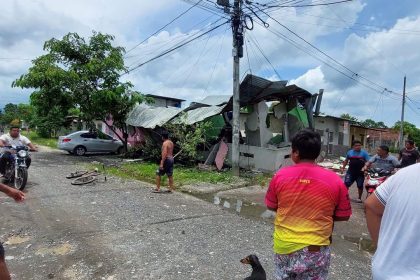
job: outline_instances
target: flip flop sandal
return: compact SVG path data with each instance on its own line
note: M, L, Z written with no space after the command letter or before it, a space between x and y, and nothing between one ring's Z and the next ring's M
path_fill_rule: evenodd
M152 193L172 193L172 191L168 190L159 190L159 191L155 189L154 190L153 188Z
M81 171L77 171L66 176L67 179L76 178L80 177L89 172L87 170L83 170Z

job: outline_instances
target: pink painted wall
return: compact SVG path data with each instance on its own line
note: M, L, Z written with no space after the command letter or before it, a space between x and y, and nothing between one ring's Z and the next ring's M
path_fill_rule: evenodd
M132 127L129 129L129 133L128 140L129 145L134 146L144 141L144 137L140 130L136 128ZM113 131L105 124L102 127L102 131L105 133L110 135L118 139L117 135L115 135ZM123 134L121 130L117 129L116 130L115 129L116 133L117 134L122 138L123 138ZM106 121L107 124L111 126L113 125L113 121L111 117L110 119Z

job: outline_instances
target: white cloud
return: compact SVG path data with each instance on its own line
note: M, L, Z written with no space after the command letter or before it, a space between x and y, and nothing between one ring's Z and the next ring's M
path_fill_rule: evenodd
M89 36L93 30L115 35L115 43L129 49L165 24L181 11L189 7L183 1L173 0L143 1L130 0L121 2L101 0L86 1L82 0L67 2L51 0L11 0L2 2L2 16L0 20L0 57L31 59L41 54L44 41L54 37L60 38L68 32L76 32L83 36ZM398 20L391 30L372 31L362 36L347 29L358 21L359 16L367 7L359 0L348 4L329 7L314 7L297 10L293 8L277 10L272 16L315 45L320 46L327 53L360 75L396 91L402 91L402 75L408 74L408 92L420 89L420 54L417 49L420 43L419 18L405 18ZM307 45L271 19L265 19L271 26L267 29L258 24L259 20L254 17L254 30L245 32L246 46L241 64L241 76L248 72L267 77L275 77L272 69L260 52L259 47L281 76L296 77L294 82L311 92L317 92L320 87L325 89L322 111L338 115L345 112L364 118L373 116L392 124L399 116L399 105L396 101L362 87L305 53L301 48L313 54L314 50L307 50ZM166 56L148 64L123 77L132 81L136 89L143 92L164 95L191 100L197 100L211 94L228 94L232 92L231 30L227 24L209 37L204 37ZM187 35L202 28L206 22L197 24L210 15L195 7L185 16L128 54L126 64L132 66L142 63L185 39ZM28 91L10 88L11 82L28 70L30 60L0 60L0 107L8 102L21 102L27 100ZM420 118L408 112L407 119L420 126ZM280 34L298 43L298 48L282 38ZM420 91L409 96L420 101ZM208 22L213 21L218 17L214 16Z

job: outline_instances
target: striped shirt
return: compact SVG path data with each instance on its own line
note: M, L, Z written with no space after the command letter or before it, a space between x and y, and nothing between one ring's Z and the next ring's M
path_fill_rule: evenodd
M350 217L352 213L349 198L348 191L340 177L334 173L318 166L312 163L299 163L299 164L281 169L273 178L268 189L265 200L267 207L272 208L276 208L277 212L274 224L275 228L273 236L274 242L274 251L278 254L288 254L299 250L310 245L329 245L333 227L333 217Z

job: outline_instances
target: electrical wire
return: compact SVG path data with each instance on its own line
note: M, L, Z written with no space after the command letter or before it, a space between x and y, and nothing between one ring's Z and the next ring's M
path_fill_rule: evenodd
M412 107L410 103L406 103L407 107L411 109L416 115L420 116L420 114L416 109Z
M186 76L186 73L192 69L193 69L193 65L191 62L189 67L188 65L186 69L184 66L185 70L181 71L178 69L175 71L170 71L169 75L168 76L161 79L161 80L165 81L169 81L175 79L181 79ZM149 90L148 91L149 94L152 94L160 92L161 90L165 88L165 84L159 84L157 87ZM193 46L199 42L203 40L203 41L206 40L206 36L204 36L196 41L192 42L190 46ZM230 26L226 26L228 27L222 32L224 32L223 34L228 30L230 29ZM221 52L221 50L222 46L221 45L219 52ZM213 35L218 35L217 32ZM191 60L187 60L186 63L190 61Z
M150 35L145 39L127 51L126 54L130 52L145 42L153 36L157 34L165 28L187 13L201 2L204 0L200 0L192 6L187 9L174 18L169 22L162 27L157 30L157 31Z
M214 14L217 15L224 17L225 19L229 19L223 11L221 7L220 9L217 5L216 7L215 3L211 3L215 5L212 5L211 6L208 4L202 3L196 6L206 11ZM194 3L194 1L190 0L181 0L183 1L190 4Z
M141 63L134 67L128 70L126 73L131 73L137 69L153 61L170 53L190 43L215 30L219 28L225 24L229 22L230 21L226 21L197 36L177 46L167 50L160 54L142 63Z
M262 12L267 16L274 21L304 42L331 60L338 65L351 73L351 74L364 80L371 84L372 84L384 91L400 96L402 94L399 94L380 85L361 75L355 72L332 57L323 51L318 48L295 32L288 27L281 23L276 19L271 16L267 13L263 11L259 10Z
M273 29L269 28L268 31L283 39L284 40L295 47L306 53L310 56L321 62L326 66L336 71L346 77L352 80L365 87L370 89L375 92L382 94L389 93L389 92L381 90L379 90L366 83L361 81L361 80L355 78L351 75L344 72L337 68L336 66L332 65L309 50L302 46L298 43L292 39L291 39L277 31L278 32L271 30ZM399 100L392 96L388 95L386 95L387 97L395 100Z
M249 34L250 40L251 38L252 43L254 43L257 48L268 63L272 68L275 73L280 80L282 80L281 76L279 74L273 65L264 53L263 51L256 40L254 40L252 36L250 35L252 34Z
M264 4L260 4L261 6L267 8L265 9L276 8L286 8L293 7L297 8L302 7L310 7L323 6L327 6L331 5L340 4L348 2L352 2L354 0L342 0L340 1L331 2L325 3L315 3L314 1L314 4L303 4L299 5L295 4L287 5L284 4L274 5L269 6Z
M220 40L220 46L218 54L212 69L210 77L205 89L203 90L203 94L206 94L208 90L211 80L212 82L213 77L216 67L216 66L219 61L220 56L224 42L224 40ZM230 28L226 28L228 29L225 29L224 33L225 35L226 31ZM225 37L224 35L221 37Z
M402 74L404 75L405 73L398 67L392 62L389 60L380 52L375 48L369 44L366 46L375 52L380 56L381 56L383 60L387 61L397 70ZM348 24L345 20L337 15L334 10L329 7L326 7L330 9L330 10L338 20L341 20L344 24ZM355 33L360 36L357 32Z
M133 55L132 57L142 56L144 57L148 55L155 55L164 49L166 49L170 43L175 42L174 46L183 42L184 42L190 38L191 38L203 31L207 29L208 27L213 25L223 19L219 17L219 19L209 24L206 22L211 18L215 16L213 14L200 22L196 24L192 27L192 31L196 27L202 25L200 24L206 23L204 26L190 34L186 34L182 36L175 36L168 41L162 41L152 45L148 45L144 47L154 47L153 50L145 51L141 52L141 54ZM129 68L141 62L144 58L140 58L142 59L137 59L131 63L128 67Z
M345 21L344 19L340 19L341 22L345 22L348 25L355 25L359 26L366 27L381 29L385 29L388 31L386 32L408 35L420 35L420 30L398 29L393 28L393 27L382 25L376 25L364 23L356 22L352 23L352 22ZM299 13L310 17L318 18L322 19L335 22L339 22L337 21L339 20L328 17L315 15L302 11ZM272 12L280 10L285 13L287 14L291 14L296 15L295 10L277 8L279 9L274 9L269 11L266 9L261 9L267 12ZM371 29L356 29L358 28L356 28L350 27L345 29L363 31L371 31ZM322 26L338 28L339 27L328 25L320 25ZM285 16L283 20L288 21L287 16ZM318 25L320 23L313 23L314 25ZM310 24L312 23L308 23L306 24Z
M370 119L374 119L375 114L376 114L379 104L381 101L383 97L383 95L380 95L375 107L374 111Z

